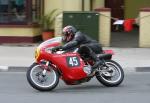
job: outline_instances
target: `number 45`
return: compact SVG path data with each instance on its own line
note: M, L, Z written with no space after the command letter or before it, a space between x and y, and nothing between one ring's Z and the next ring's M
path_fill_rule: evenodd
M69 62L70 65L73 66L78 66L79 65L77 57L70 57Z

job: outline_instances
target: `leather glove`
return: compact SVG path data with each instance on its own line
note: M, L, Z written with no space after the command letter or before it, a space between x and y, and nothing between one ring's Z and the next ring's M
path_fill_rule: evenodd
M52 48L52 52L55 52L60 50L61 48L62 50L62 46L59 46Z

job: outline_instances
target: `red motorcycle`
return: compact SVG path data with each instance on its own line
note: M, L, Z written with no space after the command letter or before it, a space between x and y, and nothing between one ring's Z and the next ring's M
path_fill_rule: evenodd
M117 85L121 84L124 78L124 72L121 66L116 62L112 60L111 59L113 54L113 50L104 50L103 53L97 55L103 63L103 64L98 67L94 72L91 72L91 66L95 63L88 56L80 57L80 56L77 51L78 51L78 47L70 51L58 51L54 53L52 52L52 48L56 46L61 45L61 37L57 37L48 40L40 44L37 48L35 54L35 59L36 61L31 65L26 74L29 84L34 88L41 91L49 91L53 89L58 85L59 81L59 79L61 79L68 85L75 85L90 81L95 75L97 79L97 80L104 85L110 87L119 86Z

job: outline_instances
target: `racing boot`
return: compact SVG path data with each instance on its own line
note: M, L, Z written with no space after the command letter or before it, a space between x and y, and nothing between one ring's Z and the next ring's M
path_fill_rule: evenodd
M91 57L95 63L94 64L92 67L92 72L95 71L98 66L102 64L102 61L98 58L94 52L92 52L91 55Z
M96 60L95 64L92 66L92 69L95 70L98 66L102 64L100 60Z

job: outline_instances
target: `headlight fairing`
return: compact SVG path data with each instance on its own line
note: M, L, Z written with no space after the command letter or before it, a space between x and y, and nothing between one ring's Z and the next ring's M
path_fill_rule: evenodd
M36 48L35 53L35 60L37 60L39 58L40 54L40 49L38 48Z

